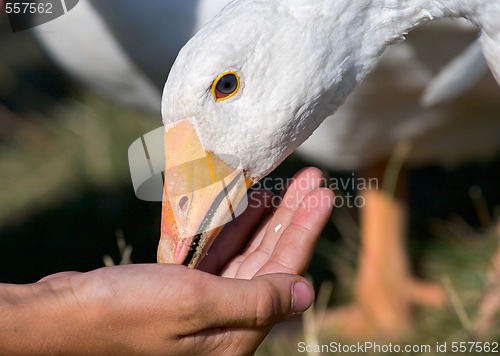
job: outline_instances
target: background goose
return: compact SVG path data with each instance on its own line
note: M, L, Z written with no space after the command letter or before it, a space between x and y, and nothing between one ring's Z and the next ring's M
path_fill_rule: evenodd
M56 59L76 77L97 90L116 100L150 110L156 110L159 100L160 88L179 47L228 1L210 2L145 2L139 9L133 2L113 1L105 2L82 1L71 13L36 29L38 36ZM439 131L450 130L456 124L446 125L447 110L442 108L422 113L416 104L420 88L424 87L433 74L414 58L413 47L404 45L387 52L385 58L386 67L381 66L378 73L382 76L369 78L365 90L354 96L332 117L323 124L325 129L316 131L316 135L304 149L305 154L325 166L346 169L357 169L368 166L389 156L398 142L411 138L427 138L424 143L416 146L425 149L412 151L413 161L417 163L456 161L466 158L484 157L493 154L497 148L492 142L497 142L498 120L485 120L483 124L474 123L479 135L491 135L494 139L470 140L482 145L477 150L466 148L457 151L455 139L448 140L448 147L455 147L453 150L443 149L443 145L428 146L437 141L434 137L442 137ZM416 93L409 99L416 103L408 106L408 102L376 106L377 111L366 103L380 103L372 96L383 91L374 88L372 83L384 83L390 70L394 70L393 82ZM385 306L374 298L367 300L360 299L360 303L366 305L370 314L378 311L379 315L371 315L379 325L390 314L402 315L392 302ZM411 80L397 80L404 74L412 73ZM403 280L392 274L391 279L396 285ZM460 132L468 132L470 126L468 121ZM382 294L393 293L393 289L388 288ZM400 262L402 250L395 259ZM120 9L121 15L116 17L116 9ZM383 232L376 232L374 236L383 236ZM307 7L296 11L308 12ZM362 285L369 286L361 277ZM450 157L450 152L457 152L455 156ZM97 37L100 45L95 46ZM322 149L317 151L318 142ZM81 31L83 25L87 30ZM391 320L388 324L395 325Z
M455 51L453 41L442 47L443 40L450 40L445 33L450 29L439 25L421 30L422 39L410 37L409 43L388 48L377 68L346 101L333 116L327 117L320 127L299 147L299 152L313 163L333 169L356 170L356 176L368 180L376 178L380 190L389 189L389 194L362 188L360 193L367 204L360 210L362 247L355 291L356 304L331 315L331 321L340 326L362 324L359 319L367 320L390 333L400 332L399 327L411 325L411 306L422 304L435 306L444 303L445 295L437 286L420 281L411 276L409 263L405 255L405 243L408 220L408 167L435 165L450 167L469 160L488 160L498 154L500 147L500 122L497 115L492 114L500 109L497 103L500 92L494 79L490 76L475 87L470 99L461 98L463 104L442 102L423 108L418 99L442 63L425 62L419 54L435 47L436 58L450 58ZM455 61L435 82L451 80L449 74L461 62ZM475 57L470 67L481 67L482 57ZM465 62L469 61L470 48L461 59ZM398 174L399 164L404 163L399 178L395 178ZM438 97L442 97L449 89L439 91ZM447 88L457 89L457 85L448 83ZM395 194L395 200L387 199L387 195ZM422 34L431 30L433 35ZM465 71L454 74L464 76Z
M91 0L80 0L78 6L67 14L34 29L34 33L55 61L85 85L116 101L155 113L160 113L161 91L171 66L179 50L199 29L222 9L229 0L143 1L140 5L134 0L111 0L107 1Z

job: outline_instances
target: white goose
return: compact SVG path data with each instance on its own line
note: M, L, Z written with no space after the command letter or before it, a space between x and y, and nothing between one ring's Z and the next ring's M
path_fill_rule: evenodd
M234 170L234 163L227 161L222 154L236 155L240 159L247 182L256 182L270 172L311 135L323 120L333 114L351 92L372 70L387 46L402 39L404 34L424 22L443 17L464 17L481 27L481 45L486 59L496 79L500 82L500 3L496 0L422 0L418 1L372 0L341 1L329 0L235 0L185 45L173 66L164 89L162 111L166 132L167 168L199 158L200 146L206 151L212 176ZM369 266L384 266L383 259L388 255L398 259L385 268L393 268L382 272L388 279L374 278L374 282L396 284L385 289L395 295L377 294L384 286L360 294L371 312L393 310L389 315L373 316L389 333L405 326L394 321L408 320L411 285L407 281L407 267L401 252L403 223L398 201L376 191L369 191L363 230L364 253L361 263L361 273L370 276ZM207 194L190 193L173 197L169 189L174 186L188 192L197 179L191 171L182 176L168 176L165 183L162 230L159 252L159 261L195 265L213 240L217 233L204 233L202 228L224 209L214 203L219 192ZM173 217L184 216L179 229L200 232L195 236L186 236L172 224ZM391 226L381 226L379 208L387 217L396 219ZM338 122L337 131L340 136L347 127ZM396 134L389 127L382 127L386 135ZM384 247L397 252L382 253ZM364 145L360 146L370 150L371 141ZM171 134L182 130L186 136ZM167 150L174 145L175 155ZM335 115L329 122L335 126ZM380 175L375 168L370 174ZM192 157L194 146L197 156Z
M115 100L151 111L156 112L160 98L160 87L177 52L183 43L226 4L230 0L164 1L144 1L139 4L133 1L113 0L105 1L81 0L78 6L66 15L34 29L45 47L60 64L76 77L92 88ZM444 113L434 113L428 117L394 117L401 110L397 105L383 108L381 113L368 117L364 114L371 111L366 105L368 97L374 102L373 95L380 90L364 89L349 98L348 102L333 116L328 117L322 130L317 130L313 136L302 148L302 152L308 157L333 168L356 169L369 165L381 157L388 156L397 141L403 139L401 133L406 121L424 136L432 124L443 120ZM357 300L375 324L402 325L401 320L394 322L394 317L402 316L400 304L407 305L406 297L394 292L404 290L400 286L409 278L402 245L403 239L400 233L393 237L393 249L383 249L386 262L378 263L372 259L362 258L362 267L358 283ZM432 145L429 149L416 151L414 161L428 161L429 156L436 160L436 153L442 153L438 161L462 158L465 151L470 157L482 157L495 150L490 142L500 142L498 121L492 121L488 124L483 121L477 125L481 133L492 135L492 139L483 139L481 147L474 149L467 147L462 152L455 147L453 151L441 149L442 145ZM413 79L418 78L419 84L425 86L430 77L417 66L412 58L411 48L398 46L385 56L385 62L392 72L399 67L397 75L408 75L407 71L414 71ZM375 242L365 245L365 257L379 253L388 242L379 240L387 235L387 229L381 231L368 223L364 229L363 240ZM314 12L320 10L325 4L302 1L282 2L293 9L297 20L308 21L316 16ZM392 285L382 284L365 271L382 270L395 267L405 273L389 275ZM365 210L365 216L377 221L383 213L377 205L377 209ZM245 61L253 61L257 64L258 58L249 58L244 50L230 55L236 59L240 54ZM281 78L283 85L300 75L298 71L294 76ZM225 40L221 36L221 42L228 42L223 47L230 52L231 41L236 39ZM458 86L446 84L446 88L464 88L463 82ZM289 32L282 29L289 36L300 28L292 27ZM392 218L401 217L400 210L394 210ZM438 88L437 95L452 95ZM387 79L374 78L372 82L377 84ZM443 98L431 93L430 98L439 100ZM268 83L274 83L277 79L271 75ZM255 144L249 134L248 146ZM262 101L272 110L272 102ZM266 32L258 34L257 38L265 38ZM365 105L365 110L359 111L359 104ZM267 140L265 130L259 135ZM383 296L374 299L376 291ZM462 77L469 72L457 72ZM482 59L472 56L473 62ZM293 103L296 98L292 96L288 99ZM281 110L277 102L274 110ZM253 6L251 1L242 6ZM288 60L285 52L282 59ZM274 6L275 2L270 2L268 6ZM470 63L464 67L470 70ZM358 31L365 31L363 26ZM271 117L263 119L270 121Z

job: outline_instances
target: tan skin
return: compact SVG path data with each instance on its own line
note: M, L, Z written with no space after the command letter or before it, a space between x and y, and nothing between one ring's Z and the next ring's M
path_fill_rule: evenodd
M321 171L310 167L298 173L277 210L264 217L271 195L263 190L251 194L250 206L242 216L228 225L213 246L197 271L182 266L150 264L107 267L85 273L65 272L49 276L34 284L22 285L0 284L0 354L119 354L224 355L253 354L273 325L305 310L313 303L314 292L310 284L301 276L307 268L319 235L330 214L333 203L333 192L320 187ZM275 229L281 223L281 229Z

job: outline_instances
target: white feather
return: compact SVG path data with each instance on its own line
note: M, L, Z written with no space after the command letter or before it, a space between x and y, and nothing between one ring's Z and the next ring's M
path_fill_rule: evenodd
M451 62L436 76L433 79L422 94L421 103L424 107L430 107L442 102L448 101L453 99L475 84L488 68L484 57L482 53L481 44L478 39L470 45L461 55L457 57Z

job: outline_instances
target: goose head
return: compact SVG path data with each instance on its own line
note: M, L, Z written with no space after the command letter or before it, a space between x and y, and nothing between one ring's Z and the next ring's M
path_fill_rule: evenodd
M229 6L184 46L172 67L164 89L162 104L163 121L167 128L166 143L167 168L194 161L205 154L210 158L210 170L221 177L239 166L248 187L270 172L302 143L334 108L335 102L330 94L345 80L346 71L331 71L326 65L333 57L345 63L345 56L330 46L318 46L310 31L305 31L304 25L284 6L269 6L276 2L253 1L251 6ZM217 208L214 203L223 186L202 196L176 194L167 191L168 186L182 192L193 191L193 186L208 186L204 183L193 183L193 178L201 176L190 168L187 174L174 173L166 176L162 217L162 229L158 255L159 262L172 262L195 266L215 237L217 230L205 236L200 228ZM198 147L195 154L184 148L192 146ZM236 164L225 157L235 157ZM227 211L227 204L218 208ZM177 158L169 159L174 151ZM338 98L344 95L334 94Z
M219 16L187 43L180 52L171 70L164 89L162 104L162 116L166 126L184 119L193 119L198 126L200 138L207 151L230 154L239 158L248 178L257 181L273 169L308 137L326 116L330 114L349 90L355 80L350 72L349 55L334 45L325 47L322 32L329 33L328 27L321 31L321 19L310 30L284 6L279 6L279 1L251 1L252 6L236 6L238 2L230 4ZM341 68L332 68L331 63L339 63Z
M166 129L166 146L167 168L199 158L201 150L209 158L206 170L221 177L240 166L247 186L256 182L271 171L308 138L326 117L333 114L346 97L373 67L387 45L401 38L402 34L423 20L414 17L430 15L419 8L399 8L398 2L380 2L379 8L367 1L267 0L236 0L231 3L184 46L172 67L165 86L162 101L162 115ZM195 266L215 238L218 228L206 233L200 227L207 226L207 221L228 208L219 199L223 187L199 196L176 194L179 200L171 200L172 193L166 189L174 187L182 192L192 189L193 179L199 176L192 167L181 173L176 172L166 177L162 221L162 231L158 254L159 261L179 263ZM440 7L432 9L444 16ZM190 148L197 146L195 158ZM237 158L237 163L230 161L229 156ZM168 158L175 150L175 159Z

